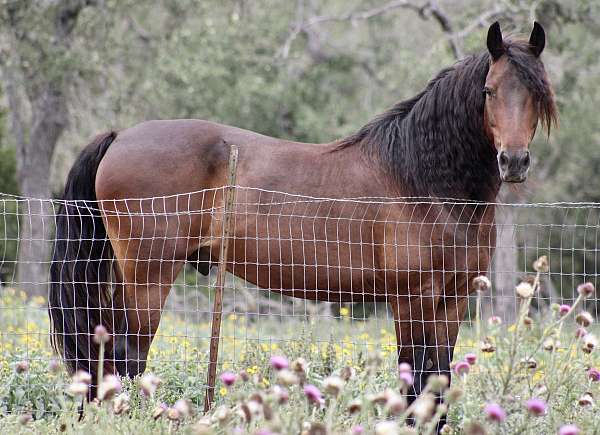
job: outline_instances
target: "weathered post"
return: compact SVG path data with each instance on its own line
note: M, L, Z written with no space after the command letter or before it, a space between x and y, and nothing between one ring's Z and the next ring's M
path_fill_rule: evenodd
M212 315L212 325L211 329L209 361L207 383L207 389L204 404L204 411L207 412L210 408L214 398L214 392L215 388L221 325L223 289L225 284L226 268L227 261L229 240L232 233L232 214L235 198L236 173L238 158L238 149L236 145L231 145L229 163L228 184L225 189L224 194L224 203L222 219L222 240L220 246L219 261L215 287L214 304Z

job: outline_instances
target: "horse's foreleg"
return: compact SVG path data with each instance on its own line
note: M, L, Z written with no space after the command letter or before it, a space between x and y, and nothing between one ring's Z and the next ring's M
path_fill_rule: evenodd
M427 309L427 301L423 305L423 299L414 297L411 301L407 298L394 298L390 302L393 315L396 334L398 354L398 364L409 363L413 370L413 384L409 390L408 400L411 404L421 392L424 385L427 360L427 352L425 331L426 327L423 314Z
M451 375L450 365L452 361L460 325L468 307L468 297L466 293L459 296L453 295L445 297L441 297L435 311L435 320L432 324L434 328L429 335L429 341L436 340L431 345L431 360L433 364L431 368L431 373L435 373L447 376L450 383ZM438 432L446 422L446 415L443 415L438 424ZM438 397L438 402L441 402L442 398Z

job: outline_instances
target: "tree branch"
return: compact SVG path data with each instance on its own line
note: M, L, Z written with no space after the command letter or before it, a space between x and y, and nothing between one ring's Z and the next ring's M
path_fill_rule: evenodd
M379 7L361 11L353 11L343 15L337 16L329 16L323 15L312 17L305 21L303 17L305 8L304 0L298 0L297 15L296 23L287 38L279 52L279 56L285 59L288 57L291 45L300 34L306 34L310 37L309 33L313 31L310 27L327 22L338 22L349 21L353 23L368 20L394 10L402 8L410 9L422 14L423 7L417 5L407 0L397 0L391 1Z

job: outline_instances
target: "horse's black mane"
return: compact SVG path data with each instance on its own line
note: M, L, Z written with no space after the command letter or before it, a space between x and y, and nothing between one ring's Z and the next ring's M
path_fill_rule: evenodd
M355 133L338 142L340 149L355 145L360 145L366 154L378 160L392 179L397 183L403 195L419 197L458 198L485 201L493 201L499 189L500 180L496 157L496 149L485 133L483 120L485 97L482 91L489 68L490 56L485 52L480 54L467 57L453 66L443 70L427 84L424 90L412 98L399 103L367 124ZM508 39L505 43L505 52L523 84L528 88L537 102L541 121L549 129L551 123L556 122L556 110L552 91L541 61L532 54L527 43Z

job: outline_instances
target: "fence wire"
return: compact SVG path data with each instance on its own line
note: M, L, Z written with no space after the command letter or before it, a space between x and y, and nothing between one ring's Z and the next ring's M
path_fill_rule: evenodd
M469 329L474 310L470 281L480 273L489 276L493 288L482 295L482 314L514 321L517 304L514 288L519 281L531 279L533 261L544 255L548 257L549 271L542 274L540 291L534 296L533 307L543 317L552 303L571 303L577 284L588 280L598 285L600 212L599 203L507 204L421 198L366 198L344 199L317 198L236 186L236 202L232 212L233 234L229 242L228 274L225 285L219 369L257 371L248 361L266 360L272 355L302 356L314 360L315 370L330 370L335 366L359 364L378 350L392 367L397 361L397 338L403 347L438 348L447 343L464 316L461 335ZM149 371L172 365L192 377L199 391L205 386L211 321L219 247L223 240L223 188L146 199L122 199L102 202L46 200L0 195L0 371L5 377L19 360L46 365L54 357L49 343L48 290L53 287L92 292L103 286L110 289L110 298L103 298L99 316L110 321L114 336L124 343L112 359L131 372L130 364L147 360ZM104 262L112 270L107 281L53 281L49 272L53 266L62 271L76 263L89 272ZM57 237L56 222L77 226L94 215L102 216L104 226L95 225L87 237ZM61 242L76 248L92 242L106 247L98 258L90 258L82 248L75 258L61 258L56 251ZM82 305L67 307L57 304L50 309L85 313L94 307ZM587 299L586 310L598 315L598 299ZM435 370L444 364L439 361L423 361L423 370ZM465 339L458 338L456 353L468 345L468 331ZM120 312L126 321L115 324ZM81 234L70 229L63 234Z

